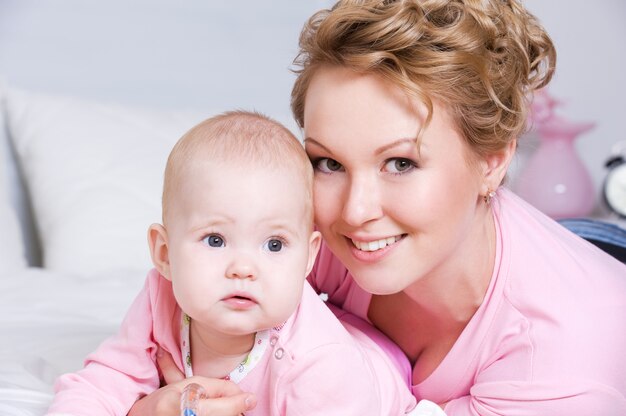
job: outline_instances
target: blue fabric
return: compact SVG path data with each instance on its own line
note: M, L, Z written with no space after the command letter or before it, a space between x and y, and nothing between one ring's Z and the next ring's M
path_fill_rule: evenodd
M599 220L580 218L575 218L571 219L562 219L557 221L562 225L574 233L594 244L608 253L612 255L622 262L626 263L626 229L615 224Z
M619 227L618 225L598 220L586 219L563 219L558 222L576 234L586 239L590 239L616 245L623 247L626 247L626 229Z

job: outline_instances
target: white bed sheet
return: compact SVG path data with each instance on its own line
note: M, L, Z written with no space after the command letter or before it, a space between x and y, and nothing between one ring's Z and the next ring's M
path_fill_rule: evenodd
M39 416L45 413L52 397L54 380L61 374L79 369L86 355L96 347L102 340L116 331L126 311L143 284L144 275L134 271L120 272L88 280L74 276L61 275L40 269L30 268L0 278L0 360L0 416Z

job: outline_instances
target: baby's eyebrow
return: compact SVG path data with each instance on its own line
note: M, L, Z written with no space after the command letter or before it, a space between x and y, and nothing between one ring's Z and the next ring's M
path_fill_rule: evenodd
M286 221L282 218L278 217L274 216L269 216L265 218L261 218L257 223L259 231L265 234L277 234L295 238L299 237L302 233L302 228L300 222L290 221Z
M235 223L237 219L224 216L221 216L216 218L212 218L208 220L204 220L200 222L196 222L191 230L195 232L207 230L205 229L209 228L223 226L223 225Z
M270 228L269 228L273 233L282 234L287 234L293 236L299 236L298 229L299 228L295 228L286 224L270 224Z

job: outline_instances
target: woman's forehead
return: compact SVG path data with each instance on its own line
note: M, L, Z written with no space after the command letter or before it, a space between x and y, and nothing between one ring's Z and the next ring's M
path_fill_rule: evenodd
M367 155L385 154L384 150L389 147L394 151L407 152L406 147L394 146L399 142L410 140L414 143L419 154L434 155L454 151L465 160L473 154L469 145L464 139L450 110L441 100L433 99L431 116L428 120L428 106L416 97L410 95L403 89L376 75L361 75L345 69L325 68L311 84L305 107L304 127L305 143L309 151L313 151L315 147L338 155L342 154L351 159Z
M413 128L425 120L427 113L427 107L419 101L409 96L400 88L393 85L376 75L363 75L347 72L328 71L319 73L319 78L314 79L306 96L304 116L304 129L306 134L313 134L316 130L325 128L368 129L376 128L399 129Z

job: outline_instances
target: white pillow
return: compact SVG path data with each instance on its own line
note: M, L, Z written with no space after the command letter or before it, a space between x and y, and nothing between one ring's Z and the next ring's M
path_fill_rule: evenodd
M23 237L14 206L11 202L13 193L11 187L12 181L16 182L12 185L17 187L17 177L13 169L15 165L12 159L7 134L7 129L4 119L4 104L3 89L0 85L0 275L19 269L26 267L26 262Z
M7 122L31 198L42 250L43 266L48 269L73 273L87 277L109 271L135 269L144 273L151 265L147 242L147 228L152 223L161 221L161 190L163 173L167 157L172 147L184 132L211 114L158 111L85 101L76 98L49 96L9 88L6 101Z

